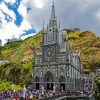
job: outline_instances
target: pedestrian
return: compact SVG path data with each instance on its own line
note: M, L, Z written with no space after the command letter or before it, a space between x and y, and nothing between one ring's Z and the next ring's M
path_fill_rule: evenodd
M31 94L30 96L30 100L33 100L33 96Z
M20 100L24 100L24 98L22 96L18 99Z

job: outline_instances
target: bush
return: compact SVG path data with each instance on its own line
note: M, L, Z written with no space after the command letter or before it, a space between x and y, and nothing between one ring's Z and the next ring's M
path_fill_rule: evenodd
M95 96L96 100L100 100L100 76L95 80L94 85Z

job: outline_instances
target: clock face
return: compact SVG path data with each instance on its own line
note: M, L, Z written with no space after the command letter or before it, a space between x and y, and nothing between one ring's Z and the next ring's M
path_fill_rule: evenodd
M44 50L44 61L50 62L55 60L55 47L51 46L49 47L45 47Z

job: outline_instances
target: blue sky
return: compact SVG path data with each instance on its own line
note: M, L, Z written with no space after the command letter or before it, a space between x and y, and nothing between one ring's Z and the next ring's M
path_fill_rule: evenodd
M8 38L11 39L12 37L17 38L19 38L21 35L22 39L23 39L29 36L32 36L35 32L36 34L36 29L33 27L32 26L29 22L27 18L29 11L30 13L31 7L26 4L23 3L27 3L28 0L25 1L27 2L23 2L23 0L0 0L0 40L1 38L4 44Z
M21 35L22 39L23 39L33 35L42 29L42 24L44 19L45 23L45 28L50 18L52 2L54 0L0 0L0 40L1 38L4 44L6 41L6 39L14 37L18 39ZM100 0L91 0L91 3L90 0L55 0L56 11L56 15L58 19L58 21L60 20L62 29L63 28L76 28L76 27L81 29L81 31L90 31L94 32L97 36L100 36Z

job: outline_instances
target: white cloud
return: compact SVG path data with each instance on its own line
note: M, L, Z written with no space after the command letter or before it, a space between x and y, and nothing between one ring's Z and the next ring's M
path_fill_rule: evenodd
M5 17L1 10L0 11L0 19L2 19L2 21L3 21Z
M20 38L23 40L26 38L34 35L38 33L34 33L32 34L26 35Z
M43 3L44 0L34 0L34 3L37 8L43 8L44 4L44 1Z
M46 3L50 4L48 3L53 0L30 0L30 4L32 5L32 4L36 5L34 6L41 9L42 8L43 8Z
M13 38L11 37L15 35L14 34L16 31L17 27L12 23L5 23L7 24L3 24L0 30L0 39L2 39L3 43L3 45L6 41L6 39L10 39ZM18 36L17 35L17 37L18 37Z
M95 18L100 21L100 8L99 10L95 12Z
M12 11L14 10L9 10L3 1L0 5L0 10L1 8L0 13L0 18L2 23L0 29L0 39L2 39L3 45L6 41L6 39L11 39L13 37L19 38L19 37L23 32L25 30L31 29L32 27L28 21L27 18L27 9L25 5L24 5L22 1L20 4L18 10L19 14L23 16L23 20L20 26L18 28L17 26L14 22L15 19L16 21L16 17L14 12ZM14 19L8 23L6 19L5 21L5 16L2 12L2 11L7 14ZM7 0L4 1L14 3L14 1L10 0L5 1Z
M9 15L13 18L14 21L15 19L15 15L13 11L8 9L4 2L3 1L0 5L0 9L4 12ZM2 13L1 12L1 14L2 14Z
M16 2L16 0L4 0L5 2L10 3L12 4Z
M24 20L21 24L21 28L20 26L21 30L27 30L31 28L31 27L30 23L26 20Z
M27 9L25 5L21 2L20 7L19 5L18 12L22 15L24 16L22 17L26 17L27 15Z
M26 6L30 6L30 4L34 1L32 0L22 0L22 3ZM32 1L32 2L31 3L31 1Z
M31 28L30 24L26 21L23 21L20 27L18 27L13 23L9 23L3 24L1 29L0 30L0 39L4 40L3 41L3 44L6 42L5 39L11 39L14 35L14 37L19 38L19 36L23 33L23 29L24 30L32 29Z

